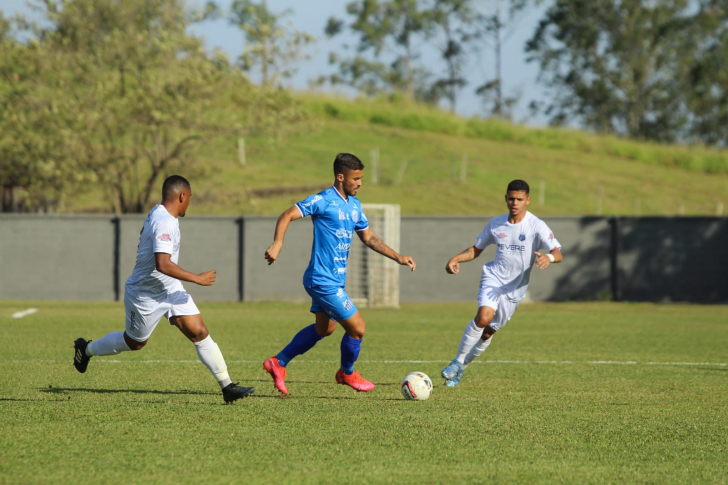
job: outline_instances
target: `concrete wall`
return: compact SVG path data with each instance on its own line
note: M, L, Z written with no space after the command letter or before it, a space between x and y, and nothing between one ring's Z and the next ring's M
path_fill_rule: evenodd
M448 275L445 271L446 262L453 256L475 243L476 238L482 231L490 217L403 217L401 229L401 252L414 256L418 264L416 272L412 274L406 267L400 270L401 301L475 301L483 265L494 258L495 248L490 246L474 261L462 264L459 275ZM589 218L557 217L544 219L563 247L564 262L543 271L536 269L532 270L529 288L529 297L534 300L553 300L592 299L610 295L610 224L606 218Z
M113 276L114 264L114 232L111 218L107 216L71 216L49 217L27 215L3 216L0 220L0 297L4 299L94 300L113 300L115 296Z
M528 295L534 300L602 299L609 298L639 301L661 301L728 302L728 252L722 246L728 239L728 218L645 218L553 217L544 219L562 244L565 261L544 271L533 269ZM0 299L111 300L123 297L123 285L133 269L139 235L145 216L68 216L0 215ZM187 217L179 220L182 234L180 266L195 273L215 269L219 273L214 287L202 287L189 283L184 284L197 301L309 300L300 283L310 255L313 234L310 218L297 221L290 226L281 255L276 265L268 266L263 256L273 237L276 217ZM473 244L489 217L403 217L401 225L401 252L415 257L418 271L400 270L400 301L475 301L482 264L492 259L495 250L488 248L477 261L463 264L459 276L445 274L446 260Z

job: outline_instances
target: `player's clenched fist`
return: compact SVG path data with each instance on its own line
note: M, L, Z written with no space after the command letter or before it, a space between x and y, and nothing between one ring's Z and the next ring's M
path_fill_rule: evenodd
M267 260L269 265L274 264L279 254L282 246L276 243L274 243L266 249L265 258Z
M201 273L198 275L199 279L198 278L197 284L203 286L212 286L216 279L216 270L212 270L207 272Z

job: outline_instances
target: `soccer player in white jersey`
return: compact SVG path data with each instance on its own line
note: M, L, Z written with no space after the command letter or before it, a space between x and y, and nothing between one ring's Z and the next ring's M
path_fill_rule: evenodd
M120 352L143 349L160 320L165 317L193 343L200 359L207 367L219 383L225 403L229 403L254 393L255 387L241 387L231 381L223 356L218 346L210 336L196 305L181 283L187 281L203 286L212 286L216 278L216 270L195 274L178 267L180 243L179 217L184 217L192 196L191 186L185 178L175 175L165 179L162 190L162 203L155 206L150 212L144 223L140 236L135 267L132 274L126 283L124 303L126 316L125 332L113 332L93 342L80 338L75 341L74 367L83 374L92 356L116 355Z
M452 387L459 384L468 365L485 351L490 344L495 333L506 325L516 310L520 301L525 297L533 264L544 270L552 263L562 262L561 246L547 225L527 210L530 201L528 184L522 180L514 180L508 185L505 199L509 212L490 220L476 240L475 244L449 259L446 268L448 274L458 275L460 263L471 261L479 256L488 245L497 245L495 259L483 266L478 299L478 312L465 328L456 356L442 371L442 377L446 379L445 385ZM539 251L542 247L549 251L545 255Z
M293 358L306 352L315 346L318 341L334 332L338 322L346 330L341 342L341 365L335 376L336 382L363 392L371 391L376 386L361 376L353 367L360 353L361 342L365 332L365 322L357 308L346 293L345 285L348 256L354 232L369 248L415 271L415 261L409 256L402 256L381 241L371 229L356 195L362 183L364 165L355 155L340 152L336 157L334 163L335 180L333 186L317 194L312 195L290 208L278 218L273 242L266 251L265 257L269 264L275 263L281 251L285 234L291 221L307 216L312 216L314 238L310 261L303 278L304 288L312 299L311 313L315 313L315 323L304 328L296 334L291 342L275 356L264 361L264 369L271 374L276 388L283 394L288 394L284 379L287 375L286 366Z

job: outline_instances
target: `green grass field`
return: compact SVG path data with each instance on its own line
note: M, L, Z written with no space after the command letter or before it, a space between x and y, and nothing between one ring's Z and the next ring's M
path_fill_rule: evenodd
M469 304L408 304L397 310L362 310L369 328L357 368L378 387L365 395L334 383L342 329L289 365L289 399L279 398L261 362L281 349L299 328L312 321L304 304L201 304L207 326L225 354L232 379L257 386L255 396L226 407L218 389L187 340L163 320L144 351L92 359L86 375L72 369L72 341L79 336L94 339L123 327L123 309L119 303L0 302L0 458L0 483L493 483L726 483L728 472L728 306L585 303L523 305L477 364L472 364L458 388L444 388L438 373L455 351L461 332L475 309ZM397 384L406 373L417 370L427 373L437 386L426 402L404 401ZM39 312L16 320L11 314L32 306Z

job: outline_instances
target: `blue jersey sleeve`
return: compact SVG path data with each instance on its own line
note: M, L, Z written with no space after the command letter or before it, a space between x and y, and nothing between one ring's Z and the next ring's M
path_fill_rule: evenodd
M367 218L362 208L360 214L355 219L355 226L354 228L356 232L365 230L369 227L369 223Z
M321 194L314 194L299 202L296 205L303 217L305 217L317 214L324 212L326 205L324 198Z

